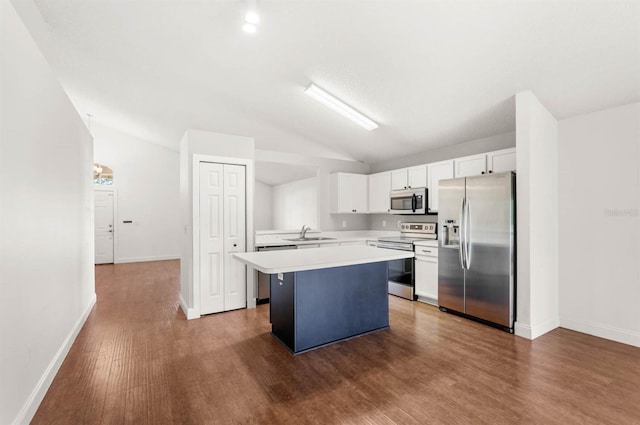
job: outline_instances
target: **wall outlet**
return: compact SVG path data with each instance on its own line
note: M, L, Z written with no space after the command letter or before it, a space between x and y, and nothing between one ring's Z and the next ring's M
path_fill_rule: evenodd
M386 220L382 220L382 226L383 228L386 227Z
M397 223L397 227L400 228L401 226L402 221L400 220L398 220Z
M345 228L347 227L347 222L348 221L344 220L342 222L342 227Z

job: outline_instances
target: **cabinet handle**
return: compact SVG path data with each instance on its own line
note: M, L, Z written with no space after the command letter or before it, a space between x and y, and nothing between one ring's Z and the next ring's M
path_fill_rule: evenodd
M489 173L492 173L494 171L490 170L489 169Z
M485 174L484 170L483 172L482 170L481 174Z

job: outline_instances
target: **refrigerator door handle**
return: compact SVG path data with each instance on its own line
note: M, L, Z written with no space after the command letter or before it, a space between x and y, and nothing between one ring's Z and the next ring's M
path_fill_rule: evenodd
M466 203L465 202L465 198L463 198L460 209L459 220L460 225L459 226L459 254L460 264L463 270L466 269L466 264L465 260L466 256L465 250L464 231L465 225L464 227L465 207Z
M470 208L470 202L466 199L465 206L465 230L464 228L465 234L465 256L466 268L468 271L471 266L471 242L470 244L471 236L471 230L470 217L471 213Z

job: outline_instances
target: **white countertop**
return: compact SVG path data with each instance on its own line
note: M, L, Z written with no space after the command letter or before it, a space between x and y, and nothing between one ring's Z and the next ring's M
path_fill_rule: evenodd
M293 239L299 237L299 231L292 232L286 231L256 231L255 246L260 247L294 245L301 245L334 244L344 242L358 241L375 240L381 236L391 236L400 235L400 231L376 231L372 230L352 231L332 231L322 232L315 230L307 232L308 236L316 237L319 236L333 238L319 241L309 240L311 241L288 241L285 239Z
M233 254L234 258L261 272L269 274L310 270L344 266L394 260L414 257L414 253L409 251L394 250L365 246L332 246L297 250L270 251L237 253Z

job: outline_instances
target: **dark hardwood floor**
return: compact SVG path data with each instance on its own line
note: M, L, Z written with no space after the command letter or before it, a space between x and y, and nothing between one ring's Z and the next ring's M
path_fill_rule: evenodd
M32 421L36 424L492 424L640 424L640 349L563 329L556 330L532 342L492 328L442 312L425 304L390 297L390 328L294 357L269 334L268 305L187 321L178 305L179 263L175 261L96 266L97 303Z

